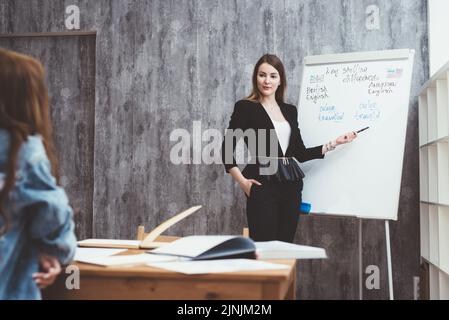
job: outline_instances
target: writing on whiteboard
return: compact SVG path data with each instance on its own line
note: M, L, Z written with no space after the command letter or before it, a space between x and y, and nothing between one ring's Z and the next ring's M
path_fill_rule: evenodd
M357 63L358 64L355 64L343 67L342 72L343 76L342 81L344 83L353 83L371 81L376 81L380 78L375 74L369 74L368 71L369 71L367 66L364 66Z
M324 75L322 74L320 75L312 75L311 74L310 79L309 83L311 84L314 84L324 82Z
M326 75L331 76L338 77L339 72L339 68L331 68L327 67L326 71Z
M326 104L320 107L319 120L321 122L326 121L335 122L339 122L343 120L345 112L339 112L336 107L337 106L332 105L328 105Z
M319 100L321 100L329 98L328 92L326 86L324 85L317 85L313 87L307 87L306 92L306 100L308 100L312 101L316 104Z
M377 107L377 103L369 100L365 102L360 103L356 111L354 118L359 121L365 121L372 122L378 120L381 116L382 115L381 110Z
M366 66L361 66L360 64L356 63L356 64L345 66L343 68L343 74L354 74L365 73L368 71L368 67Z
M374 95L377 97L380 95L388 95L393 93L395 91L393 90L397 85L397 83L393 81L384 81L382 82L371 82L368 87L368 94L370 95Z

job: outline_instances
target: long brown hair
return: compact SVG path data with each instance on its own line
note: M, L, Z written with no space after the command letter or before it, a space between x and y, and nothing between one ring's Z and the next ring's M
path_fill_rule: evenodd
M279 73L280 79L280 84L275 93L275 98L277 102L282 103L284 102L284 93L287 86L284 66L281 60L275 55L269 54L265 54L259 59L254 68L252 79L252 84L253 86L251 94L244 99L254 101L260 101L262 95L259 90L257 84L257 75L259 68L263 63L267 63L274 67Z
M0 236L8 230L10 220L5 210L6 201L15 184L15 176L18 154L21 146L27 139L31 135L39 134L42 138L46 152L51 164L52 173L58 181L58 172L52 133L52 128L50 116L48 93L44 78L44 69L41 63L34 58L0 48L0 127L10 133L10 143L6 167L6 177L3 188L0 192L0 217L5 222L0 230Z

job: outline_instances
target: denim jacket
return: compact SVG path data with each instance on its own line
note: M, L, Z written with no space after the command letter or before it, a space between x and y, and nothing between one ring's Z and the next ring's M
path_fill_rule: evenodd
M37 136L30 136L20 149L17 163L16 182L4 207L10 219L9 228L5 235L0 236L0 300L7 299L42 299L40 290L32 278L32 274L39 271L39 254L44 253L56 257L62 265L68 264L73 258L76 248L76 241L74 230L73 213L64 190L57 186L55 179L51 174L50 163L47 157L41 138ZM10 139L7 131L0 129L0 188L2 188L6 175L6 169ZM4 225L4 221L0 215L0 227Z

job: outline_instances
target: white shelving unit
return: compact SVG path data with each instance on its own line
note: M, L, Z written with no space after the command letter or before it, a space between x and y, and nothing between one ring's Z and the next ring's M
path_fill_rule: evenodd
M439 247L439 265L441 270L448 274L449 274L449 252L448 247L442 244L449 244L449 233L447 228L449 225L449 207L441 206L437 209L439 210L438 215L438 224L439 228L438 233L439 240L438 240L441 245Z
M425 201L428 202L429 200L429 185L428 164L428 149L426 145L425 147L421 147L419 151L420 155L420 161L419 165L420 171L420 197L421 201Z
M449 63L446 63L423 87L419 95L419 127L420 191L420 221L421 255L423 262L429 264L429 299L449 299L449 97Z
M429 205L426 203L421 202L420 207L420 220L421 228L420 226L421 246L421 256L428 261L430 260L429 239Z
M438 184L437 188L438 192L438 202L441 204L449 205L449 150L447 141L437 142L437 178Z
M437 133L438 131L437 137L442 138L447 137L449 132L448 123L448 93L447 80L435 80L436 88L436 95L437 121Z
M429 187L428 194L429 202L434 203L438 203L438 181L437 176L438 174L437 169L438 171L437 158L437 144L432 144L428 146L428 171L427 169L428 175L428 181Z
M435 266L439 266L439 232L438 205L430 205L429 208L429 262Z

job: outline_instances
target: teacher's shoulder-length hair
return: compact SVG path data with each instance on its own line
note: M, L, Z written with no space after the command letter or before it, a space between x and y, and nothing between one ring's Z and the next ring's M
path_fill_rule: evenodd
M43 66L39 61L29 56L0 48L0 129L6 130L10 137L6 166L6 175L3 187L0 191L0 216L5 222L0 231L0 235L5 233L8 229L9 219L8 215L4 208L8 196L15 184L15 172L20 148L30 135L40 135L48 157L50 161L52 174L58 182L58 172L56 156L52 133L52 127L50 117L49 101Z
M279 73L280 79L280 84L278 88L275 93L275 98L277 102L282 103L284 102L284 95L287 85L284 65L280 59L276 55L270 54L265 54L259 59L254 68L252 78L252 84L253 86L251 94L244 99L255 102L259 102L262 96L262 95L258 88L257 83L257 75L259 67L264 63L267 63L274 67Z

